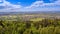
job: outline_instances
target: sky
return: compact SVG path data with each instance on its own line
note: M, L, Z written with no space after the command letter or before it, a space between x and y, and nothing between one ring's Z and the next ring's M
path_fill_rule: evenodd
M0 12L10 12L13 11L11 12L16 11L60 11L60 0L0 0Z

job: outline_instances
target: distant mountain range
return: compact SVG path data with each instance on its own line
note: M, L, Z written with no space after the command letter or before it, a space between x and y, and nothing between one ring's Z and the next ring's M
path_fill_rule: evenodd
M21 12L0 12L0 15L4 15L15 14L60 14L60 11L33 11L25 12L19 11Z

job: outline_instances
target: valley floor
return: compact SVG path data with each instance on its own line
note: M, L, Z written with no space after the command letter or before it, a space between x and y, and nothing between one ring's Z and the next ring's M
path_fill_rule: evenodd
M8 15L0 16L0 34L60 34L60 16L58 15L49 15L37 14L27 15L23 15L17 14L19 15Z

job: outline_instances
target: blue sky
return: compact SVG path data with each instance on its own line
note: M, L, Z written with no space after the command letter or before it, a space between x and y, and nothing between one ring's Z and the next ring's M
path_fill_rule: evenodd
M60 0L0 0L0 11L60 11Z
M24 6L28 6L32 4L32 3L36 1L37 0L6 0L14 4L18 4L19 1L21 5Z
M51 0L53 1L47 0L6 0L14 4L18 4L19 1L21 5L24 6L28 6L37 1L43 1L45 3L52 3L58 0Z

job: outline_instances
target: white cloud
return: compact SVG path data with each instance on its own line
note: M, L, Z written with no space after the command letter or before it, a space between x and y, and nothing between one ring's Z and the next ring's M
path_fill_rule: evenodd
M28 8L38 7L42 5L43 5L43 1L37 1L32 4L30 4L32 5L25 8Z
M47 8L44 6L52 6L50 7L54 6L58 6L59 5L60 7L60 0L58 0L53 3L45 3L42 1L37 1L32 4L30 4L32 5L25 8L33 8L39 7L43 7ZM51 1L53 0L49 0Z
M41 0L42 1L37 1L32 4L29 6L25 7L24 11L25 10L30 11L60 11L60 0L58 0L52 3L45 3ZM51 1L52 1L53 0L51 0Z
M7 10L10 9L15 9L23 7L20 5L11 4L11 3L5 0L1 1L3 0L0 0L0 2L4 2L2 3L0 3L0 6L4 6L6 10L7 8Z
M59 8L54 7L54 6L56 6L56 5L60 6L60 0L56 1L53 3L45 3L41 0L42 1L37 1L30 5L31 6L23 7L20 5L11 4L11 3L5 0L1 1L3 0L0 0L0 2L4 2L2 3L0 3L0 6L4 6L6 8L4 9L0 9L0 11L55 11L60 10L60 8L58 7ZM47 8L46 6L50 7L48 6L50 6L52 8ZM18 2L19 4L21 3L19 2ZM40 8L43 7L45 8ZM51 1L52 1L53 0L51 0ZM52 7L51 6L53 6L53 7Z

